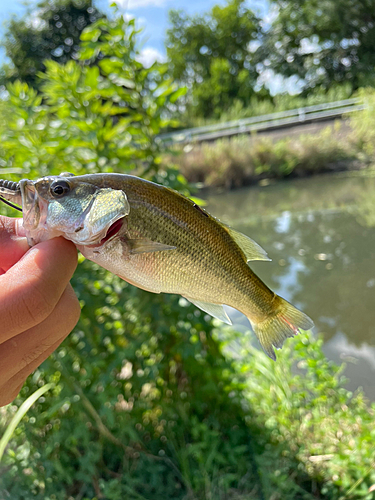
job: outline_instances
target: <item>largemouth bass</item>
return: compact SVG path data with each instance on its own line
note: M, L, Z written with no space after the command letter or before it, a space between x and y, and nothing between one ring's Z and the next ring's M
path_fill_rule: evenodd
M179 294L207 313L229 324L231 323L222 305L232 306L247 316L264 350L272 359L276 359L273 347L281 348L285 339L298 333L300 329L307 330L313 327L313 322L309 317L269 289L248 266L248 262L254 260L269 260L265 251L251 239L222 223L187 198L170 189L134 176L118 174L94 174L75 177L69 174L41 178L35 181L25 180L15 183L0 180L0 197L22 206L24 226L29 244L33 245L60 235L74 242L83 255L133 285L150 292Z

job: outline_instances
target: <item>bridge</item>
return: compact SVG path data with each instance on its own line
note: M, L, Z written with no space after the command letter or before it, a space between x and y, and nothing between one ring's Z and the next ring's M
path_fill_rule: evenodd
M179 144L197 143L216 140L227 137L231 137L242 134L264 133L281 131L287 129L293 129L301 133L306 126L312 124L317 125L340 118L350 113L365 109L365 105L357 98L343 100L284 111L210 125L182 130L159 135L159 139L164 143L168 145Z

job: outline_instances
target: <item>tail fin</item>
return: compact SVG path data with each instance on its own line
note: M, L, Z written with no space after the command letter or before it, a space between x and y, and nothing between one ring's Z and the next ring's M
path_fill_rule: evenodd
M276 314L259 323L252 322L250 321L254 331L257 336L264 351L271 359L276 360L276 358L273 346L279 349L282 347L284 340L299 333L299 329L307 330L311 329L314 325L313 321L305 314L297 309L285 300L279 297L280 305Z

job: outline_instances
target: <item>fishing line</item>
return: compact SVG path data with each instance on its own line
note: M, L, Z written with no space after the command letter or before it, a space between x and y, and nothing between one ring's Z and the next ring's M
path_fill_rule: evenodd
M0 196L0 201L1 201L7 205L21 212L22 212L22 208L21 208L16 205L15 205L7 200Z

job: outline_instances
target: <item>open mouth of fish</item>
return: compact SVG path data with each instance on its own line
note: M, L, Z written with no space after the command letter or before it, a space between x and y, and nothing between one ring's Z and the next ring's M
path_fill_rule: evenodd
M118 234L122 227L125 219L125 217L123 217L114 222L108 229L106 234L98 243L90 245L86 245L92 248L99 247L103 245L105 243L112 239Z

